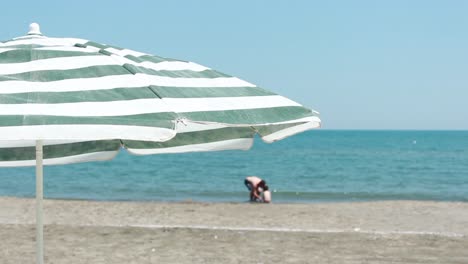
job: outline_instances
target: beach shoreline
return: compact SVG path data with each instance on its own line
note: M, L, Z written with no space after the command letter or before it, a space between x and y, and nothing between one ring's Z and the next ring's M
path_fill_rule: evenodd
M183 263L390 263L468 263L468 203L457 202L400 201L333 203L287 204L213 203L187 201L179 202L128 202L46 199L44 203L45 251L46 262L59 263ZM34 259L35 200L27 198L0 197L0 236L8 243L0 249L0 263L32 263Z

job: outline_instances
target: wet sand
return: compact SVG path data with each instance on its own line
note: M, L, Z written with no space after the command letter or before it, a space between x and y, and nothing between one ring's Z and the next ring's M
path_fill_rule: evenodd
M178 203L66 201L58 200L45 200L44 205L45 228L44 233L46 263L468 263L468 203L404 201L298 204L199 203L190 202ZM3 244L0 248L0 263L35 263L35 200L0 197L0 236Z

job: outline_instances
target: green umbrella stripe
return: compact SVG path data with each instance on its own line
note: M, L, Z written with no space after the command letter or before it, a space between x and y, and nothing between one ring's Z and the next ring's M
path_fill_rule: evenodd
M259 126L254 129L251 127L230 127L200 131L186 132L184 133L178 132L176 136L170 140L165 142L156 142L140 141L124 140L123 143L126 148L139 149L147 149L166 148L190 145L198 145L208 143L220 142L225 141L242 138L253 138L256 132L263 135L267 135L278 131L306 123L304 122L298 122L294 123L264 126Z
M39 60L55 58L71 57L82 56L95 56L99 53L89 51L85 53L77 48L73 51L69 50L55 50L35 49L31 51L22 49L6 49L7 51L2 52L2 49L0 47L0 64L21 63Z
M166 70L157 70L146 68L142 66L136 66L131 64L129 65L125 65L126 69L127 69L133 73L144 73L144 74L160 76L176 78L209 78L232 77L230 76L214 70L208 69L202 71L182 70L171 70L173 71Z
M90 67L103 66L122 66L121 63L116 61L111 57L100 54L95 54L97 55L62 57L34 60L27 62L23 62L4 64L5 63L0 64L0 75L10 75L24 73L31 73L45 71L51 71L55 70L59 71L64 70L70 70ZM34 56L34 52L31 52L31 56Z
M78 91L66 92L41 92L23 93L5 94L0 97L0 104L15 104L38 103L38 102L51 104L62 103L95 102L104 102L124 100L130 100L152 98L198 98L221 97L263 96L276 95L273 93L258 87L219 87L215 88L183 87L166 87L153 86L149 87L119 88L104 90Z
M4 42L0 42L0 48L25 49L31 50L32 49L46 49L61 48L65 50L74 47L80 48L82 52L96 52L103 50L107 53L114 54L118 54L131 60L138 62L147 61L156 63L166 61L184 61L175 59L160 57L127 49L123 49L115 46L107 45L80 39L66 38L62 39L56 38L40 39L32 37L26 38Z
M145 62L159 63L164 62L188 62L175 59L169 58L165 58L153 55L133 56L135 55L127 55L123 57L138 63Z
M239 138L252 138L256 132L252 128L248 127L240 127L238 128L225 128L215 129L203 131L196 131L183 133L179 133L172 139L168 141L164 142L133 141L131 140L123 140L124 146L130 148L146 149L161 148L171 147L184 145L208 143Z
M94 47L100 49L113 48L118 49L122 49L114 46L110 46L105 44L103 44L91 41L85 41L85 43L80 44L84 47Z
M179 115L172 113L154 113L148 114L106 117L96 116L69 116L47 115L9 115L1 116L2 121L0 127L28 125L56 125L77 124L86 125L84 124L109 125L116 124L146 126L154 127L159 126L167 128L171 128L173 124L172 120L182 117L189 120L198 121L214 122L230 124L246 124L246 123L258 125L270 123L287 122L291 120L314 116L314 115L308 108L294 106L288 107L281 107L257 109L235 110L192 112L182 113Z
M76 124L77 126L82 125L115 125L138 126L172 128L174 125L173 121L178 117L173 113L153 113L147 114L122 116L102 117L98 116L78 117L51 115L30 115L26 116L22 115L13 115L1 116L0 127L10 127L28 125L28 126L41 125L71 125Z
M210 68L191 62L171 61L164 61L157 63L146 61L142 61L144 62L129 62L129 64L141 67L158 71L163 71L161 70L169 71L188 70L196 72L200 72L208 70L210 70Z
M34 51L26 52L23 50L19 50L11 55L12 51L0 53L0 62L4 60L4 63L0 63L0 74L7 75L30 72L57 70L64 70L77 69L95 66L118 65L124 66L125 64L136 69L140 72L165 76L182 77L207 77L211 76L216 77L225 77L229 76L197 64L188 62L172 61L166 61L158 63L148 62L137 63L129 61L123 63L114 59L113 57L107 56L100 53L82 53L87 56L64 56L40 59L41 54L36 54L39 53ZM67 54L80 54L77 52L63 52ZM47 51L50 53L57 53L57 51ZM20 52L24 54L15 54ZM52 54L46 54L49 56ZM54 54L58 56L60 54Z
M118 151L120 147L120 140L102 140L100 141L93 141L72 143L44 146L43 150L45 159L55 158L78 155L100 152L109 151ZM4 148L0 148L0 160L3 161L31 160L35 160L35 146L30 147L20 147Z
M26 63L11 66L7 69L11 71L13 67L21 66L21 72L29 71L26 68L40 64L43 68L38 70L62 69L65 65L68 67L78 64L82 65L87 62L89 66L96 66L92 64L100 64L104 65L112 63L116 65L117 61L106 57L116 54L105 52L107 50L93 50L76 47L43 47L29 50L15 48L0 48L0 64L21 63ZM127 63L140 67L156 70L156 71L163 70L171 71L174 70L183 70L202 71L207 70L210 68L191 62L181 61L177 60L167 59L146 55L138 58L132 55L125 55L124 57L130 60ZM81 58L86 56L88 58Z
M284 97L277 95L268 96L228 97L192 98L167 98L160 100L155 100L154 98L130 100L102 102L89 102L50 104L44 103L14 104L6 104L0 105L0 115L7 115L13 114L22 115L48 115L55 116L58 112L62 116L99 116L103 117L120 116L125 116L149 113L161 113L173 111L180 112L220 112L232 110L266 109L273 107L279 107L300 106L299 104Z
M199 98L222 97L231 97L254 96L265 96L276 95L275 93L271 92L259 87L178 87L156 86L151 86L151 88L159 97L164 98Z
M148 87L137 87L133 88L118 88L106 90L75 91L69 92L39 92L21 93L5 94L0 97L0 104L19 104L42 103L52 104L61 103L97 102L106 102L126 100L145 99L151 98L158 99L160 98Z
M16 80L37 81L44 82L78 78L89 78L110 75L130 74L141 73L163 77L178 78L210 78L231 77L217 71L208 69L203 71L181 70L156 70L130 64L126 64L122 66L116 64L112 65L114 62L108 58L97 61L91 60L82 60L78 63L67 67L72 69L64 69L60 60L51 59L50 64L43 64L49 60L39 61L34 64L23 63L13 64L0 64L0 81ZM99 62L101 65L91 65ZM91 56L81 58L91 58ZM65 62L63 65L67 65Z
M2 82L16 80L26 81L31 82L48 82L66 80L70 80L82 78L96 78L105 76L122 75L132 75L126 69L118 65L109 65L105 66L93 66L84 68L67 70L55 70L35 71L16 74L4 75L0 75L0 86Z
M202 121L223 123L230 124L253 124L257 125L282 122L286 122L297 119L313 116L316 115L310 110L300 106L290 106L286 107L276 107L256 109L236 110L197 112L192 112L180 113L180 115L190 120L198 120Z
M132 74L127 68L117 65L101 65L99 66L94 66L76 69L62 70L52 70L36 71L13 74L0 74L0 82L5 81L20 80L32 82L46 82L84 78L93 78L105 76ZM186 79L195 78L203 78L208 79L224 77L229 77L226 75L212 70L208 70L201 72L196 72L188 70L174 71L156 71L139 67L135 67L138 71L138 72L150 75L172 78L182 78Z
M158 86L187 87L255 87L255 85L234 77L226 78L222 77L218 78L175 78L142 74L133 75L129 74L122 74L120 75L114 75L91 78L69 79L47 82L32 82L17 80L8 80L0 83L0 94L6 94L30 92L60 92L75 91L98 90L105 90L124 87L132 88L133 87L140 87L153 85Z

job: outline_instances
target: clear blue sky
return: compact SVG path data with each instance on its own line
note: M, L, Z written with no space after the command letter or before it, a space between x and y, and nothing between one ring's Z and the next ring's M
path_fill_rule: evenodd
M38 22L44 35L60 37L77 37L163 56L193 61L241 78L290 98L321 112L324 129L468 129L468 1L410 1L406 0L372 1L283 1L253 0L217 1L213 0L195 1L82 1L39 1L30 5L24 1L8 1L2 4L1 28L0 39L6 40L26 33L29 23Z

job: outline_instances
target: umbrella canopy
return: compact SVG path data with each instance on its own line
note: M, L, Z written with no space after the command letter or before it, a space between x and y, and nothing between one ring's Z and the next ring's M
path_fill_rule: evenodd
M82 39L72 38L50 38L42 35L37 24L32 23L28 35L0 43L0 166L35 166L35 140L42 140L44 145L44 164L59 164L112 159L122 147L135 154L171 153L233 149L249 149L256 133L266 142L272 142L303 131L319 127L321 122L316 111L308 109L293 101L237 78L195 63L156 56Z

